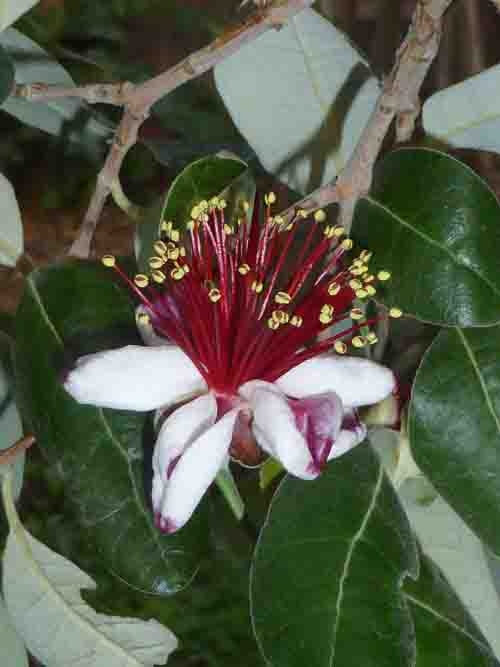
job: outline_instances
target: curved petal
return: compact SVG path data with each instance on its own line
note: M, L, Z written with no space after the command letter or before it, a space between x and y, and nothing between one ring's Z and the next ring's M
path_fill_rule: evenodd
M227 458L233 430L239 409L234 409L229 412L193 442L184 452L174 469L165 487L161 504L161 517L157 521L157 525L165 532L171 533L179 529L186 523Z
M149 411L165 405L179 402L195 394L206 390L206 384L196 367L182 350L176 346L146 347L130 345L125 347L84 356L78 359L75 368L69 372L64 383L65 389L80 403L112 408L141 411Z
M188 446L208 428L213 425L217 416L217 403L214 394L207 393L188 402L175 410L164 422L158 434L153 455L153 470L164 482L171 476L172 466Z
M297 427L295 416L287 401L283 395L279 395L275 388L269 389L259 386L250 394L250 403L253 411L254 419L252 429L259 445L268 453L279 460L286 469L293 475L303 479L314 479L320 472L312 456L305 438Z
M300 364L283 375L276 381L276 385L287 395L296 398L303 398L310 395L327 392L334 392L339 395L344 405L351 407L374 404L388 396L395 387L395 378L391 371L383 366L369 360L359 358L337 356L332 354L315 357Z
M346 453L359 444L366 438L367 431L366 427L359 419L354 409L345 413L340 433L331 450L328 459L329 460L339 457Z

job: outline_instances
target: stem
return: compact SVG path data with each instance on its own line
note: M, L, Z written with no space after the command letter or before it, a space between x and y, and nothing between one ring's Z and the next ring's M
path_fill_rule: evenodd
M216 477L215 481L220 491L224 497L237 520L239 521L243 518L245 511L245 506L231 472L228 467L227 469L221 469Z

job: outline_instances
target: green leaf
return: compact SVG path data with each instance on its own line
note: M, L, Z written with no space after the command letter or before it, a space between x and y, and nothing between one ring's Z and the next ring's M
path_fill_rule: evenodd
M36 43L14 28L10 28L4 32L0 34L0 43L15 66L15 76L17 84L25 84L37 82L68 87L74 87L75 83L67 71L48 53ZM26 124L54 135L59 135L65 123L74 119L78 113L85 109L84 102L75 98L58 98L45 101L34 102L17 97L10 97L4 103L1 108ZM99 122L94 118L88 118L87 129L93 134L104 139L110 135L110 129Z
M0 655L5 661L8 655L8 663L9 667L28 667L28 657L23 643L16 631L2 599L0 596Z
M353 234L360 243L374 252L372 263L374 269L384 268L392 273L384 300L390 305L396 305L419 319L445 325L469 326L490 325L500 321L500 274L498 270L498 249L500 245L500 207L494 194L472 170L450 156L429 149L402 149L389 154L376 169L371 194L359 201L355 214Z
M217 88L239 130L255 151L264 167L297 191L305 193L334 179L349 159L380 93L380 89L366 62L341 31L312 9L304 9L277 31L268 31L217 65L214 71Z
M11 372L12 341L4 333L0 332L0 451L8 448L17 442L23 436L23 430L21 420L14 398L13 378ZM16 501L19 496L22 488L25 457L24 453L18 456L13 466L14 476L14 494Z
M14 267L23 251L23 227L19 208L14 190L10 182L0 172L0 214L2 222L0 230L0 263L10 267Z
M161 665L166 663L169 653L177 648L177 640L171 631L154 620L144 621L98 614L84 602L81 596L81 589L92 589L96 587L93 579L71 562L51 550L24 530L16 511L13 499L10 477L3 479L3 495L10 531L3 559L3 586L7 607L16 628L33 654L44 663L53 667L63 667L74 664L89 667L117 664L133 667Z
M500 446L500 328L465 330L458 329L442 330L425 356L415 379L409 417L409 433L412 450L416 463L440 493L473 531L498 554L500 550L500 534L498 530L500 519L500 458L498 454Z
M471 651L477 650L467 635L467 626L474 627L476 622L486 639L480 638L483 645L488 642L500 657L500 639L498 631L498 620L500 616L500 600L497 595L485 555L482 543L443 499L439 497L430 504L423 504L410 500L402 488L400 495L407 514L425 553L435 562L446 578L447 582L436 572L431 578L434 586L430 586L428 563L421 573L422 580L417 583L406 583L405 589L420 591L424 597L417 606L426 622L438 634L440 626L444 639L448 634L450 639L457 640ZM440 605L434 606L430 594L432 589L445 589L448 581L455 594L447 593L445 598L451 602L455 600L449 611L453 612L448 624L441 616L448 616L448 611ZM456 625L463 626L464 634L458 633ZM426 644L426 650L432 651L432 646ZM435 566L431 566L431 572L435 571ZM449 653L460 655L459 651ZM440 650L441 656L447 653ZM426 605L434 609L425 609Z
M404 587L404 596L410 608L415 625L417 649L417 667L442 667L444 656L447 667L498 667L499 663L495 658L487 642L438 567L428 558L421 553L419 578L417 582L406 580Z
M275 495L255 553L251 584L252 609L254 628L264 656L273 667L343 667L347 665L388 667L414 665L415 657L413 627L409 611L400 591L401 580L408 574L416 576L418 569L416 545L406 517L375 453L365 442L347 455L337 460L314 482L306 482L290 477L285 478Z
M244 200L252 202L255 194L255 184L246 164L237 158L217 156L209 156L196 161L187 166L172 183L165 197L149 209L146 220L138 224L135 245L138 263L142 270L149 270L148 259L153 254L152 245L158 237L160 221L164 220L173 222L176 229L184 233L186 223L190 220L192 208L202 200L221 195L227 200L228 206L225 212L226 220L232 220L237 209Z
M11 94L15 80L14 69L12 62L4 49L0 46L0 104Z
M38 4L38 0L0 0L0 31L2 31L10 25L14 23L18 18Z
M103 268L85 263L68 263L36 271L28 278L25 293L16 317L16 366L23 409L40 446L51 461L56 463L84 528L88 530L107 568L130 585L147 592L170 594L189 583L197 568L199 559L206 547L207 533L206 516L202 508L184 529L172 536L161 535L154 527L152 513L146 503L143 479L145 473L150 476L150 463L144 470L143 451L144 415L132 412L105 410L79 405L65 391L59 381L58 373L68 362L68 355L95 351L99 339L101 348L125 344L130 341L130 332L135 331L132 305L126 295Z
M425 101L422 117L424 128L428 134L454 147L494 151L500 154L500 65L496 65L478 74L436 93Z

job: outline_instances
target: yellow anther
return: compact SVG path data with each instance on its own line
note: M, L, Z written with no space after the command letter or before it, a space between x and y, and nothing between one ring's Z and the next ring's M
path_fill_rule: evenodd
M368 294L368 295L372 297L376 294L377 290L372 286L374 285L367 284L364 289Z
M283 217L279 215L276 215L272 220L272 221L275 225L280 226L285 224L285 221Z
M322 223L326 221L327 217L326 212L322 209L318 209L314 214L314 220L319 223Z
M272 313L272 318L278 322L280 324L286 324L289 322L290 318L289 314L286 311L282 310L274 310Z
M286 305L290 303L292 299L290 295L286 292L280 291L275 295L274 300L277 303Z
M389 314L391 318L396 318L394 319L400 318L403 314L402 310L396 307L394 307L389 310Z
M146 325L150 323L152 321L151 320L150 316L146 313L142 312L138 312L136 315L136 322L140 324Z
M368 294L367 290L362 288L355 291L355 294L358 299L365 299L368 295Z
M353 279L349 281L349 286L354 290L358 290L362 289L363 285L358 279Z
M293 223L288 224L285 228L285 231L290 231L293 227Z
M234 230L232 226L226 223L227 224L224 224L223 228L226 235L230 235L234 233Z
M201 200L198 205L199 209L203 212L204 212L209 209L209 202L206 200Z
M212 288L209 292L208 296L211 302L216 303L222 298L222 294L221 291L217 288Z
M181 267L185 275L186 274L190 272L190 268L188 264L185 264Z
M255 280L252 283L251 288L255 293L260 294L263 290L264 285L263 284L262 282Z
M337 353L342 355L346 353L348 348L347 349L347 345L344 342L340 341L336 341L334 345L334 349Z
M250 206L249 202L245 200L242 205L243 207L243 211L246 213L248 213Z
M170 236L171 240L177 243L180 239L180 234L179 230L173 229L172 229L170 233Z
M170 275L173 279L177 281L182 279L185 275L184 270L182 267L179 266L171 270Z
M183 246L182 245L179 249L180 255L181 257L185 257L186 255L186 248Z
M194 231L195 227L195 223L193 220L189 220L186 224L186 229L191 232L192 231Z
M331 323L333 319L334 307L329 304L324 304L321 309L320 315L319 316L319 320L322 324L326 325Z
M364 277L363 279L365 284L367 284L371 283L375 280L375 276L371 274L369 275Z
M290 324L296 327L301 327L303 323L303 319L302 316L297 315L293 315L290 321Z
M329 225L326 225L323 231L325 237L329 239L333 238L335 234L335 229L333 226Z
M360 254L360 259L361 259L365 262L369 262L371 258L373 253L369 251L365 250L362 250Z
M266 194L264 198L265 204L269 206L270 205L274 204L276 201L276 197L275 193L271 191L267 194Z
M366 339L369 344L372 345L376 344L378 342L378 338L375 332L370 332L366 335Z
M167 255L168 259L172 261L177 261L180 255L180 250L178 247L168 248Z
M238 272L242 275L247 275L250 271L250 266L247 264L243 264L238 267Z
M225 199L221 198L220 200L219 198L218 208L221 210L225 209L227 207L227 203Z
M334 282L332 282L328 287L328 294L331 296L335 296L340 292L341 288L341 287L338 283Z
M200 209L198 205L197 205L193 207L190 214L192 219L194 220L198 220L201 213Z
M162 284L166 279L166 276L164 272L160 270L156 269L151 272L151 276L154 282Z
M165 255L167 252L167 247L165 243L163 241L159 240L154 243L153 248L155 252L159 255Z
M359 276L366 272L366 267L361 267L357 266L359 267L354 267L349 269L352 276Z
M279 328L280 324L280 323L275 320L272 317L268 319L267 323L269 328L273 330L277 330Z
M366 343L365 337L361 336L357 336L352 339L351 344L352 342L353 347L357 348L361 348L365 347Z
M334 229L334 236L338 238L342 236L345 232L345 231L344 227L340 226L336 226Z
M149 266L153 269L160 269L165 263L165 259L162 257L156 256L149 258Z
M140 288L144 288L148 286L149 282L149 277L144 274L137 274L134 278L134 283Z
M164 232L169 233L173 226L173 224L171 221L167 221L163 220L160 226L160 230Z
M361 309L357 308L353 308L350 313L350 315L351 319L355 320L359 320L363 318L364 317L364 313Z
M302 209L298 209L296 214L297 216L298 217L304 219L308 217L308 215L309 215L307 210L300 208Z
M219 199L217 196L210 198L209 204L212 209L218 207L219 205Z
M383 282L388 280L391 278L391 274L390 272L385 270L382 270L378 272L377 276L379 280Z
M353 246L353 242L352 239L348 238L345 238L340 245L344 250L351 250Z
M114 256L109 254L106 254L101 258L102 264L106 267L110 268L115 266L116 264L116 260Z
M330 304L323 304L323 305L321 308L321 312L325 312L331 314L333 314L334 310L334 307Z

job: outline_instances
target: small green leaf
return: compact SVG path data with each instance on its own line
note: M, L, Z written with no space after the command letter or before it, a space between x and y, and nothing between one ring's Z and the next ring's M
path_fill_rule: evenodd
M196 572L201 554L205 552L208 536L207 519L203 505L186 527L172 536L161 535L155 528L144 490L144 476L150 474L150 463L144 469L143 440L146 417L139 413L99 409L78 404L63 389L58 374L73 357L102 348L126 344L135 336L134 313L130 300L103 267L79 262L57 265L34 272L27 280L26 290L16 316L16 367L22 407L39 445L50 460L57 464L82 526L94 542L104 565L118 577L137 589L158 594L171 594L186 585Z
M388 305L395 305L419 319L445 325L469 326L490 325L500 321L500 274L498 270L498 249L500 245L500 206L494 194L482 180L465 165L445 154L427 149L402 149L389 154L376 169L371 194L360 200L356 208L353 233L360 244L375 252L371 261L373 269L385 268L393 274L383 299Z
M499 663L493 654L489 645L440 570L429 558L421 554L419 581L406 580L403 594L410 608L415 625L417 650L417 667L442 667L444 656L447 667L499 667ZM464 572L464 577L469 573Z
M11 60L5 50L0 45L0 105L11 94L15 80L14 71L14 67Z
M148 211L146 220L138 224L135 245L138 263L142 270L148 269L147 259L153 254L152 246L159 233L159 225L162 220L171 221L180 232L184 232L186 224L191 218L191 211L201 200L219 196L224 197L229 205L224 212L227 221L233 220L236 208L244 201L254 202L255 184L246 164L237 158L217 156L209 156L196 161L187 166L172 183L165 197L151 207Z
M387 667L415 665L415 655L413 626L409 610L400 592L401 581L407 575L416 576L418 570L417 549L407 519L377 457L365 442L347 455L337 460L314 482L306 482L290 477L285 478L275 495L255 553L251 582L252 612L255 632L264 656L273 667L343 667L347 665Z
M409 433L412 451L417 464L440 493L473 531L496 553L500 553L500 458L498 454L500 447L500 327L470 330L451 329L442 331L426 354L415 379L409 417Z

